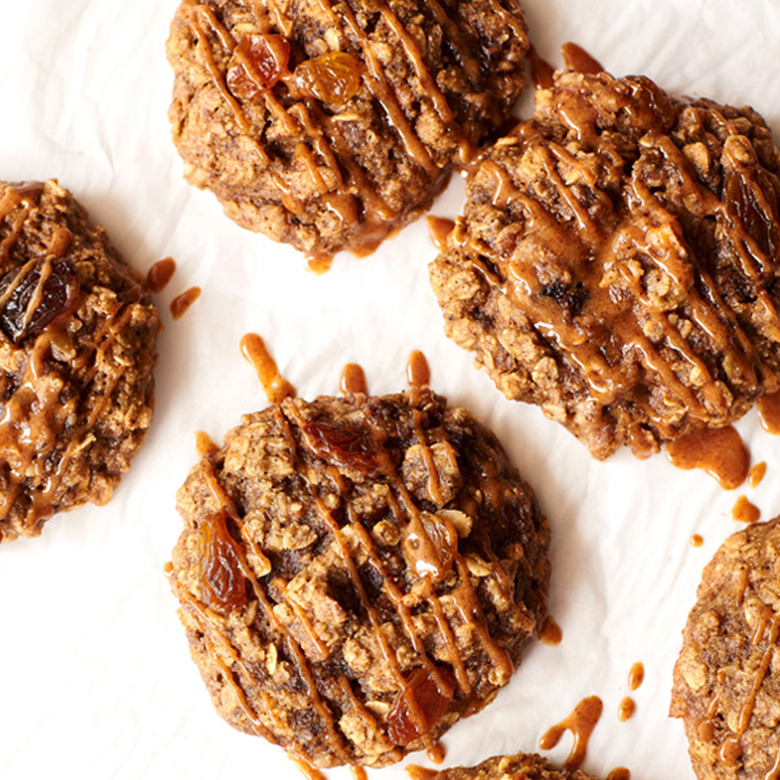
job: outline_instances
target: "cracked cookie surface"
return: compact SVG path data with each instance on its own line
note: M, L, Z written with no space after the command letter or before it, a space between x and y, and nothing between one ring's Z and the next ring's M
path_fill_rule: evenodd
M0 541L38 535L51 514L87 503L106 504L145 436L153 411L153 370L157 357L155 344L160 322L141 276L127 265L109 243L103 228L90 224L85 211L67 190L53 181L0 184L0 435Z
M351 763L382 767L432 742L464 714L482 708L508 682L524 646L535 635L546 614L548 528L531 491L508 461L496 438L461 408L447 408L445 400L425 389L389 396L320 397L309 403L296 398L249 416L192 470L177 499L186 526L174 551L170 582L178 598L192 653L219 713L236 728L263 736L320 767Z
M605 72L556 71L548 87L538 91L534 116L492 147L468 186L466 209L429 273L444 315L447 335L472 352L507 398L538 404L548 417L563 424L601 460L624 444L643 456L658 450L663 443L699 429L724 427L743 415L760 395L777 391L780 372L780 288L777 271L780 254L780 155L764 122L754 110L672 97L644 76L615 79Z

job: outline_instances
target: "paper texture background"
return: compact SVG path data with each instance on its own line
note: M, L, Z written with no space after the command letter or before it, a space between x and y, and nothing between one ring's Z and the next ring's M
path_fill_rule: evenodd
M691 776L682 724L667 717L672 668L702 568L725 537L740 527L728 515L739 493L745 491L767 519L780 511L780 441L762 432L754 411L738 425L756 460L768 462L767 476L758 489L725 493L704 473L676 471L662 455L643 462L622 451L606 464L594 463L579 443L535 409L505 401L468 355L444 338L441 315L427 281L427 264L436 256L423 220L409 227L365 260L341 255L324 277L309 273L301 254L232 225L211 195L193 190L181 179L182 165L170 141L166 114L173 80L163 48L176 0L30 0L0 3L0 180L57 178L85 204L129 262L143 271L169 254L179 263L173 281L158 298L165 327L159 345L156 417L147 441L108 507L84 508L51 521L40 538L0 547L0 776L5 780L49 776L95 780L109 778L298 778L298 771L278 748L232 730L216 715L190 655L162 569L182 526L174 507L175 493L195 460L194 431L205 430L218 442L243 413L266 406L261 387L239 350L240 337L251 330L264 336L283 373L304 397L336 392L344 363L362 363L372 393L393 392L405 387L404 367L411 349L422 349L430 362L433 387L495 429L525 477L534 485L553 529L551 611L564 631L559 647L533 646L510 684L485 711L459 724L446 735L447 764L474 763L499 752L536 749L540 735L592 693L604 699L604 713L593 734L584 769L604 777L614 766L627 766L636 780ZM605 0L525 0L532 38L542 56L560 66L559 45L571 39L581 44L615 74L645 73L671 91L754 107L780 128L780 80L777 75L780 4L772 2ZM647 669L633 718L622 724L616 714L635 660ZM203 288L202 296L182 319L172 322L168 306L173 297L194 284ZM455 179L431 213L453 217L462 205L463 183ZM368 775L393 780L404 777L401 765ZM563 761L571 743L568 734L550 757ZM328 778L347 779L348 769L327 771ZM705 537L702 548L690 546L694 532Z

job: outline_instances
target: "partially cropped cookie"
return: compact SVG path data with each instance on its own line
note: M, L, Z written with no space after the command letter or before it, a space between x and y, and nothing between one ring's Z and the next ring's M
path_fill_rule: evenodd
M463 715L481 709L507 683L527 642L534 636L546 614L548 528L529 487L521 480L494 436L461 408L448 408L444 399L424 389L396 395L288 400L243 418L242 424L227 434L224 446L201 459L178 494L178 508L186 525L173 554L171 577L192 652L218 712L235 728L265 737L319 767L351 763L382 767L434 741Z
M127 265L110 244L103 229L90 223L86 212L67 190L52 181L0 185L0 493L0 542L23 536L37 536L51 514L87 503L105 504L144 438L153 414L153 376L159 320L141 276Z
M780 517L769 522L752 525L728 538L704 570L696 604L690 613L683 635L682 649L675 667L671 714L684 720L694 772L702 779L762 780L775 777L780 766L780 670L778 648L780 626Z
M481 143L507 119L524 82L524 62L528 47L524 17L516 0L442 0L438 2L359 0L286 0L282 2L235 0L184 0L173 21L166 52L176 75L170 116L174 141L185 162L185 176L191 184L214 191L228 216L240 225L313 254L330 254L345 249L364 253L428 208L455 163L468 161L473 145Z
M537 91L534 115L491 149L467 188L467 204L445 250L431 266L431 281L446 318L446 333L475 356L507 398L538 404L548 417L563 424L601 460L625 444L642 456L695 429L725 426L743 415L759 395L777 390L780 365L780 288L777 271L780 254L780 155L762 118L753 110L671 97L644 76L616 79L605 72L556 71L549 87Z
M579 770L559 769L553 766L538 754L518 753L514 755L492 757L473 767L458 767L448 768L437 771L413 767L407 772L411 780L593 780L593 778Z

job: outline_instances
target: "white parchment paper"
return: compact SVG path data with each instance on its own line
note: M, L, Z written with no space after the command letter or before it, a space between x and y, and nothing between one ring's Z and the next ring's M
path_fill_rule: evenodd
M572 437L533 408L506 401L464 352L444 338L441 316L427 281L427 265L436 254L421 220L363 260L341 255L324 277L308 272L301 254L232 225L211 195L193 190L181 179L182 165L170 141L166 113L173 82L163 48L177 0L0 0L0 180L57 178L80 198L127 259L142 271L169 254L179 270L158 300L166 327L160 339L156 417L145 445L108 507L80 509L51 521L40 538L0 547L0 777L9 780L32 778L274 778L295 780L300 775L280 749L234 731L216 715L194 665L162 570L182 526L174 508L174 495L195 460L193 433L203 429L217 441L246 413L267 403L252 370L239 353L239 338L251 330L264 336L285 375L304 397L336 392L343 363L362 363L372 393L393 392L405 387L404 366L412 348L429 357L433 387L495 428L526 478L534 485L553 528L551 610L564 632L559 647L532 646L511 684L481 713L457 725L444 737L448 764L477 762L495 753L536 749L540 735L589 694L602 697L605 711L593 734L583 769L604 776L616 765L628 766L636 780L691 776L682 724L668 718L672 668L702 567L727 535L739 528L729 515L738 494L745 491L767 519L780 511L780 441L762 432L754 411L738 425L756 460L768 462L767 477L757 489L725 493L704 473L675 471L661 455L641 463L625 452L600 465ZM614 74L645 73L671 91L753 106L780 128L780 79L777 75L780 5L772 0L652 0L525 0L532 36L539 53L557 66L562 42L578 41ZM616 716L633 662L645 664L646 680L635 694L637 714L624 724ZM173 297L194 284L203 288L202 296L182 319L173 323L167 306ZM433 214L453 217L462 206L463 184L456 179L435 206ZM394 780L404 777L401 765L368 775ZM550 757L563 761L571 744L568 735ZM328 778L347 780L345 769L328 771ZM694 532L704 537L702 548L690 546Z

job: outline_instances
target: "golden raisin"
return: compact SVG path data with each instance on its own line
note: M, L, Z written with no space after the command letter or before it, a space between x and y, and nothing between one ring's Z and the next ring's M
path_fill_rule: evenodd
M341 52L332 52L305 61L299 64L295 71L298 86L306 94L326 103L343 104L352 98L357 92L360 86L360 63L354 56Z
M231 93L240 99L247 100L256 97L264 91L273 87L279 80L283 71L288 65L290 53L290 44L284 36L273 34L265 35L246 35L241 38L228 64L227 77L227 86Z

